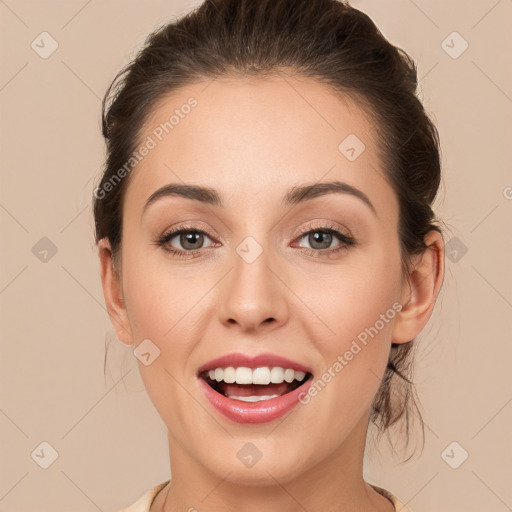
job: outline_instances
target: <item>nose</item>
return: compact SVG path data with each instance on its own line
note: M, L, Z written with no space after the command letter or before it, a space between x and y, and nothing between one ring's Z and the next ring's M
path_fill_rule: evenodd
M219 301L219 313L221 322L231 329L234 325L244 332L254 332L260 330L273 330L286 323L289 313L289 307L287 299L287 288L279 271L279 266L276 261L271 258L268 250L263 250L253 261L250 256L251 251L258 250L251 244L248 252L238 251L233 251L232 265L233 267L221 286Z

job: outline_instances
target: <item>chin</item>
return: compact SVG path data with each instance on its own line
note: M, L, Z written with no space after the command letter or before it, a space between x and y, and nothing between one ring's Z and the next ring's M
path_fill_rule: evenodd
M283 484L299 476L306 468L295 458L291 457L287 458L286 454L290 455L295 451L288 448L280 450L270 449L270 455L265 456L264 449L260 450L258 456L254 445L250 442L240 444L241 449L237 447L234 456L229 457L225 456L220 459L216 457L202 464L219 478L234 484L251 487L264 486L275 486L277 482ZM252 453L252 460L247 453Z

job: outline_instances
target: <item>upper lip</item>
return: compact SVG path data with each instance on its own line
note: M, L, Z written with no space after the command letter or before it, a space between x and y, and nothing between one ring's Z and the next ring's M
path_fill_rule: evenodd
M209 361L203 364L198 370L198 374L210 370L218 368L237 367L247 367L253 369L260 367L281 367L285 369L292 369L298 371L302 371L306 373L312 373L311 368L290 359L269 353L265 353L254 356L250 356L240 353L231 353Z

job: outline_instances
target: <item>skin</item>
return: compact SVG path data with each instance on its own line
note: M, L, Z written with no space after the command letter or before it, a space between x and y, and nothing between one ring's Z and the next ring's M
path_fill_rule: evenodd
M419 334L431 315L444 275L443 237L434 231L426 236L427 251L414 258L411 273L403 274L400 262L397 198L385 178L377 154L374 124L354 102L313 80L277 74L269 78L228 78L191 84L158 102L140 135L141 142L193 95L199 104L133 169L124 202L121 261L114 267L108 239L99 242L102 284L108 310L120 342L135 346L148 337L161 353L148 367L138 361L140 373L149 396L167 427L173 481L156 496L150 511L245 511L393 511L393 505L363 480L362 467L370 407L385 371L391 343L407 343ZM397 301L403 308L307 405L300 404L284 418L257 425L238 424L220 415L208 402L195 375L199 366L212 359L235 351L253 355L268 351L311 366L316 380L349 348L356 336L374 323ZM336 179L353 185L369 196L377 215L356 196L330 193L294 206L283 207L280 200L291 187ZM207 232L197 258L176 258L154 242L163 232L186 222ZM161 198L143 213L144 203L155 190L171 182L212 186L223 197L224 208L177 196ZM351 235L357 243L327 257L325 252L343 243L334 236L322 246L309 235L299 235L299 228L328 225ZM357 160L349 161L337 147L352 132L367 146ZM247 263L235 250L248 235L256 239L264 251L253 263ZM263 454L260 460L248 469L236 454L249 441ZM185 251L178 235L166 245Z

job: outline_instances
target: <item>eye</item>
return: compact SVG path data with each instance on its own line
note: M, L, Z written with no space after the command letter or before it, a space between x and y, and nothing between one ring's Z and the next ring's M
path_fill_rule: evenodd
M211 250L217 245L213 241L210 245L205 246L205 239L213 240L205 231L193 226L180 226L182 227L172 229L162 234L155 242L157 245L162 246L165 251L177 257L190 258L194 258L200 256L202 252ZM343 250L347 250L351 246L356 244L355 240L332 225L324 225L320 226L309 226L301 230L298 240L305 239L308 246L301 245L297 246L302 249L304 253L315 257L328 256ZM337 241L339 242L333 247L331 245Z
M177 256L190 257L194 257L200 250L210 248L211 246L204 247L205 238L206 238L211 240L210 236L204 231L192 226L182 226L182 227L168 231L160 236L156 243L161 246L167 251ZM177 247L171 243L175 239L174 244L177 244L182 247Z
M322 253L331 254L346 249L350 246L355 245L355 240L350 236L342 232L331 225L317 226L313 227L309 226L301 231L299 240L305 239L309 246L304 247L303 245L298 246L304 248L306 253L314 256L318 256ZM332 247L333 242L335 243L337 238L338 244Z

